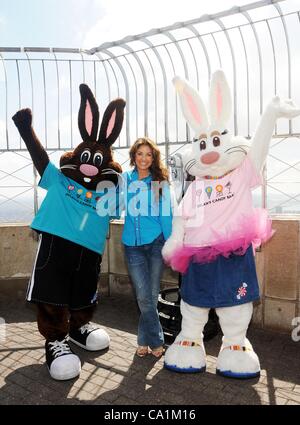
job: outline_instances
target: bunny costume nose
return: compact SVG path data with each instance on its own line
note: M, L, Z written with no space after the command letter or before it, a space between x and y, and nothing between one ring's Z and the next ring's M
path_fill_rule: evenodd
M204 164L210 164L214 163L218 160L220 156L219 153L215 152L211 152L204 154L200 159L200 161Z
M86 176L94 176L98 174L98 168L92 165L84 164L82 164L79 168L80 172Z

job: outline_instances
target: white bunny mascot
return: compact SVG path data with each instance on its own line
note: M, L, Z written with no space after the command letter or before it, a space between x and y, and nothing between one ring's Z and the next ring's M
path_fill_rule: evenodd
M163 249L163 256L173 269L182 272L181 298L182 328L176 339L165 354L165 368L181 372L202 372L206 369L205 351L203 340L203 329L207 321L210 308L215 308L218 316L223 334L223 342L217 360L217 373L226 377L239 378L252 378L260 375L260 362L246 335L253 311L253 301L259 299L259 290L256 273L253 248L268 240L272 234L271 223L265 210L253 208L251 190L262 183L261 172L268 153L269 145L277 118L284 117L290 119L300 114L300 110L290 101L282 102L277 96L270 102L261 118L260 123L250 144L243 137L234 137L227 131L227 124L231 114L231 101L230 90L223 71L219 70L212 75L209 98L209 117L199 95L187 82L176 76L173 81L179 96L184 116L196 134L191 147L187 147L183 155L185 170L196 179L191 183L174 215L172 232Z

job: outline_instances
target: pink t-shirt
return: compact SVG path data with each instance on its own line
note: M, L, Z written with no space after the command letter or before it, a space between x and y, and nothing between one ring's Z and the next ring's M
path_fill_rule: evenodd
M184 246L204 247L226 242L240 237L244 237L248 232L248 227L255 218L255 211L253 204L251 190L262 184L262 177L257 172L248 155L239 167L221 178L215 179L210 179L196 178L190 185L179 207L179 212L185 219L185 233Z

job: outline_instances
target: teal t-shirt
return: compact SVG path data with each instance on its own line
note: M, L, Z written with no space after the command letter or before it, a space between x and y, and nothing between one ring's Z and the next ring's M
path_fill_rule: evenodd
M110 218L109 214L101 216L97 215L96 204L101 198L101 193L87 189L73 180L65 176L53 163L49 162L38 185L47 190L47 194L41 205L39 210L31 225L33 229L46 232L63 238L85 247L100 254L104 251Z

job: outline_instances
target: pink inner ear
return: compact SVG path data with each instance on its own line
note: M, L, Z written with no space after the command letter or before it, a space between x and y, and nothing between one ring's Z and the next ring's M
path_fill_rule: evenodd
M188 108L196 122L199 124L203 123L202 122L202 119L196 104L195 103L192 96L189 94L187 90L184 90L184 96L185 96Z
M85 126L87 131L90 136L92 131L93 117L91 107L89 102L87 100L85 111Z
M113 112L109 121L106 133L106 140L109 137L112 132L113 129L115 124L116 114L116 110L113 111L115 112Z
M217 91L216 95L217 99L217 117L220 118L222 111L223 104L222 101L222 94L220 84L217 84Z

